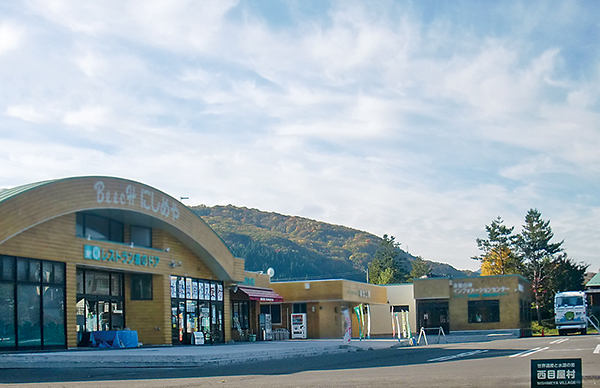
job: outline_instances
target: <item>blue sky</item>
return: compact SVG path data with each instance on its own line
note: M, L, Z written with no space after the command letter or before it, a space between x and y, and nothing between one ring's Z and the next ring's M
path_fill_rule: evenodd
M572 259L590 264L591 272L600 269L600 3L596 1L525 2L439 1L114 1L96 2L32 0L0 3L0 189L41 180L80 175L113 175L145 182L176 197L188 196L187 205L235 205L306 217L375 233L394 235L405 250L431 260L449 263L460 269L478 269L476 237L485 237L485 226L499 215L518 231L529 208L538 208Z

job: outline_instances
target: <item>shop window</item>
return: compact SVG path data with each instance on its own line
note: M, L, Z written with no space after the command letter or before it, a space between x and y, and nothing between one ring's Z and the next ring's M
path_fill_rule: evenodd
M66 343L65 328L65 304L64 263L53 262L26 258L15 258L7 256L0 256L0 348L21 349L42 349L54 347L65 347ZM63 275L55 276L55 272L59 272Z
M468 301L468 313L469 323L481 323L500 322L499 300L482 300L478 301Z
M0 267L1 265L0 274L0 279L5 280L15 280L15 261L13 257L5 256L0 256Z
M145 247L152 247L152 229L150 228L138 226L131 226L131 242L134 246Z
M249 328L249 301L232 301L232 328L237 329L238 322L241 329L245 330Z
M280 324L282 323L281 314L281 304L264 304L266 305L261 305L260 312L262 314L270 314L271 316L272 324Z
M84 213L77 213L76 220L76 236L96 240L103 240L121 243L124 243L124 228L123 223L103 217Z
M81 269L77 269L76 280L77 278L77 321L78 343L81 346L86 346L89 342L89 332L100 330L121 330L125 327L123 295L123 273L95 271Z
M11 348L16 346L15 329L15 324L14 320L15 314L15 287L14 283L4 283L0 282L0 349L5 348Z
M306 313L307 311L307 304L305 303L294 303L292 306L293 311L292 311L294 314L299 313Z
M144 275L135 275L133 274L130 276L131 280L131 300L152 300L152 274Z

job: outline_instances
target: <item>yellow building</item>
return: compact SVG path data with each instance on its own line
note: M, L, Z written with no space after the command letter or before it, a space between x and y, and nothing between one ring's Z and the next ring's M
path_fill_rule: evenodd
M359 327L357 316L354 311L355 307L362 305L366 313L366 306L383 306L388 312L385 321L390 322L386 287L346 280L305 280L307 281L274 282L270 285L276 293L282 296L285 302L281 306L281 317L278 324L273 324L274 328L285 328L290 329L291 325L289 320L291 313L305 313L307 320L307 338L342 338L345 330L343 311L348 309L352 318L352 337L359 337ZM379 330L379 326L374 327L373 320L371 327L371 335L379 334L373 330Z
M42 182L0 191L0 349L43 349L73 347L87 344L93 332L131 330L137 332L138 340L145 344L173 344L190 343L193 333L202 333L207 342L223 342L232 339L231 285L250 282L249 289L268 288L270 278L266 275L245 272L243 259L235 258L223 242L203 220L176 199L156 189L141 183L113 177L77 177ZM248 294L240 294L242 299L253 300Z
M531 322L531 303L533 299L530 282L519 275L504 275L502 276L483 276L471 278L430 278L414 280L414 296L416 303L417 331L421 328L437 328L442 327L445 332L469 330L529 329Z

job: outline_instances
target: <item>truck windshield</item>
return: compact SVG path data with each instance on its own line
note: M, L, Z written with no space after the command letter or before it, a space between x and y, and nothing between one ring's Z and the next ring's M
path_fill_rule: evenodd
M556 305L559 306L582 306L584 305L583 298L581 297L571 296L573 297L558 297L556 301Z

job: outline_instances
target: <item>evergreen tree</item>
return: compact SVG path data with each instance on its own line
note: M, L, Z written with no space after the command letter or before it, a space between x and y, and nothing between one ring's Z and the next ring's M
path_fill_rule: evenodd
M376 252L374 258L368 267L368 282L374 284L387 284L402 283L406 281L407 273L403 264L405 264L400 258L400 243L395 242L394 236L384 235L380 247Z
M482 255L472 258L481 261L481 272L482 276L514 274L521 274L521 262L516 254L516 246L517 236L513 235L514 227L507 227L499 215L491 224L485 226L488 235L487 239L476 238L478 248L483 252Z
M532 283L538 322L541 323L543 311L549 311L551 305L549 302L553 296L552 286L550 282L551 277L561 276L554 272L557 270L556 261L557 256L562 250L563 241L555 243L550 242L555 237L550 226L550 221L542 220L540 212L536 209L530 209L525 217L525 223L522 227L522 231L517 240L518 249L524 264L525 274Z
M432 267L430 263L428 263L419 256L412 262L412 269L408 281L412 284L413 279L422 277L427 275L431 273Z

